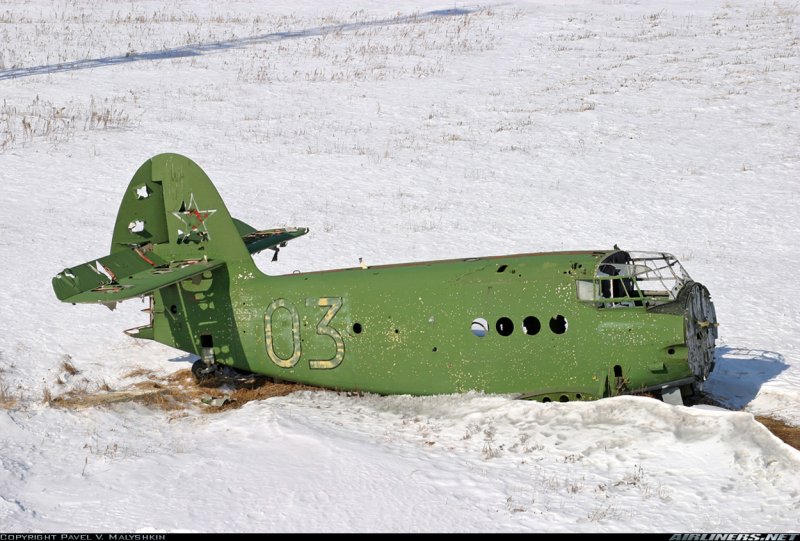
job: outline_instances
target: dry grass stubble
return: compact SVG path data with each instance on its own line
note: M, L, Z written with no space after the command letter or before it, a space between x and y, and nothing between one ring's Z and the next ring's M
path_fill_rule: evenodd
M317 388L295 383L277 382L263 376L252 376L236 382L227 382L211 381L199 385L194 379L189 369L181 370L166 376L158 375L143 369L137 369L127 374L127 378L146 376L147 380L138 382L125 389L104 391L92 393L84 389L69 391L49 401L52 406L74 409L80 409L126 402L132 402L169 411L201 406L205 412L217 412L238 408L250 401L286 395L299 390L312 390ZM227 398L226 402L220 406L210 407L202 403L210 398Z

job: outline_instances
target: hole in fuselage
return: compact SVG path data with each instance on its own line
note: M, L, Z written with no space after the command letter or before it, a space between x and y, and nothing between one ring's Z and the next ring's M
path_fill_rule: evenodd
M360 334L363 330L363 328L361 324L357 322L353 324L353 332L356 334Z
M200 341L201 347L205 348L209 347L213 347L213 342L212 335L209 335L205 334L200 336Z
M548 397L544 397L542 400L543 403L546 403L551 402L551 399Z
M566 395L561 395L559 399L560 402L567 402L569 401L569 397Z
M541 328L541 324L538 318L531 316L527 316L523 321L523 331L528 335L534 335L538 334Z
M502 336L509 336L513 333L514 327L512 320L506 317L502 317L497 320L496 325L496 329L498 333Z
M567 330L568 326L568 322L566 318L562 315L558 315L550 319L549 325L552 332L556 334L564 334Z
M177 314L178 310L177 305L171 305L170 308L170 312L173 314Z
M623 373L622 368L620 365L616 365L613 367L614 373L614 377L620 378L623 377Z
M504 272L508 267L509 266L505 264L498 266L497 272L500 273Z

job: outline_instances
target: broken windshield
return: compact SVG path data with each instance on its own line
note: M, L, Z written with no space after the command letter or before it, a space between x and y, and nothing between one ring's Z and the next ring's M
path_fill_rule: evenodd
M598 265L593 279L576 281L578 300L594 303L598 307L608 308L615 307L653 306L673 301L683 286L691 279L680 263L673 255L664 253L631 252L617 251L604 258Z

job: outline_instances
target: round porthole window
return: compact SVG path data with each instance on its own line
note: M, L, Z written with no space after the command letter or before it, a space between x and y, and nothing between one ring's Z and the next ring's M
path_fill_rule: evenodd
M498 333L502 336L509 336L513 333L514 327L512 320L507 317L502 317L496 321L496 329Z
M538 334L541 328L541 324L538 318L534 316L527 316L523 321L523 329L526 335L534 335Z
M566 318L562 315L558 315L550 319L549 325L552 332L556 334L564 334L567 330L568 326L568 322Z
M487 320L483 318L476 318L471 325L471 331L475 336L483 338L487 334L489 329Z

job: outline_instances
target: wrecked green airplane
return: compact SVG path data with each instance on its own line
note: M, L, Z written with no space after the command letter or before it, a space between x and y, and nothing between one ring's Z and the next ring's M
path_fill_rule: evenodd
M124 194L114 228L110 255L62 271L51 281L58 300L71 303L100 303L110 306L133 297L149 297L149 324L126 332L134 338L154 340L200 357L191 370L201 380L226 367L326 388L388 394L431 395L475 390L543 401L591 400L623 394L648 393L675 404L706 379L713 368L717 321L708 289L692 280L674 256L664 253L634 253L618 249L526 254L449 260L270 276L258 270L251 256L266 249L276 251L309 230L305 228L256 229L232 217L206 174L191 159L175 154L161 154L145 162L137 171Z

